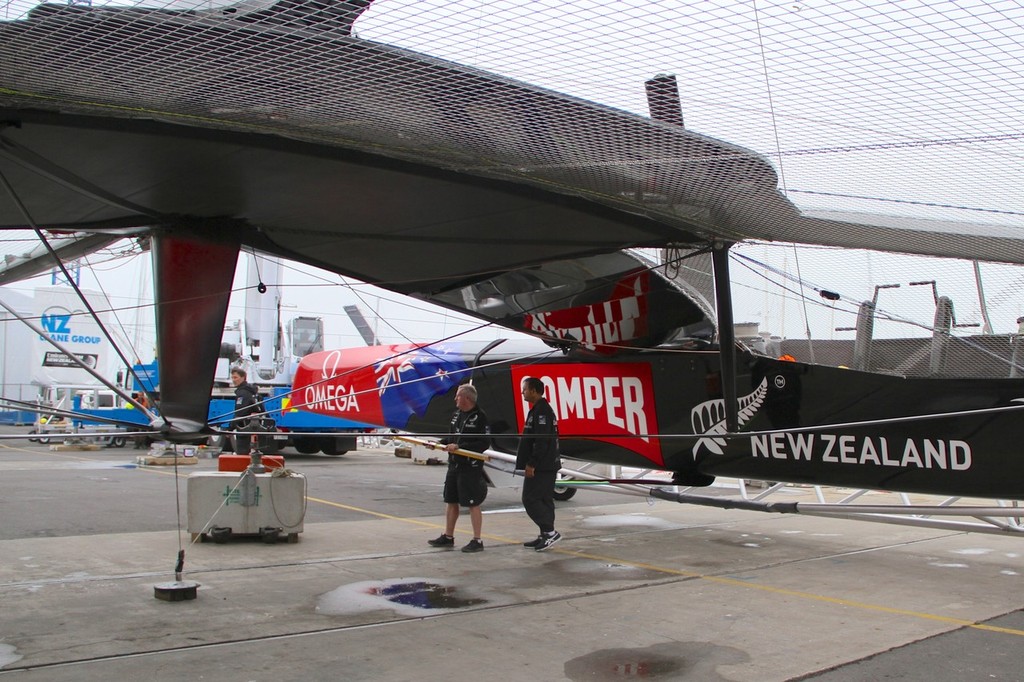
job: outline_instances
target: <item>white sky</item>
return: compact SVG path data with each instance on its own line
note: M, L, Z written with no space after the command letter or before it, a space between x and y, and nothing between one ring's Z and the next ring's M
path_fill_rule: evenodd
M401 343L441 339L465 331L471 332L460 338L488 340L514 336L513 332L490 326L444 309L358 282L347 284L337 275L299 264L285 262L282 267L281 292L283 321L300 316L321 317L325 322L325 348L332 348L365 345L343 309L344 305L358 305L382 343ZM104 291L118 314L114 323L131 342L137 356L144 361L152 360L155 341L151 266L149 254L137 256L104 261L98 256L91 257L92 267L82 267L80 286L83 290ZM227 321L243 318L248 269L254 258L249 254L242 254L239 259ZM52 277L48 275L5 286L9 290L31 298L35 288L52 286Z

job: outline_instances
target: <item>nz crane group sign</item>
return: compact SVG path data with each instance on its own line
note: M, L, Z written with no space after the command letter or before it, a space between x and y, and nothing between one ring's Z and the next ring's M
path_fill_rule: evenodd
M65 287L37 288L34 298L39 325L47 337L59 343L92 369L105 376L110 375L112 354L109 342L103 334L100 325L82 305L74 291ZM64 353L40 336L33 343L33 383L48 385L60 384L91 385L100 383ZM104 296L96 292L87 292L88 299L100 303L93 303L101 322L106 325L109 307Z

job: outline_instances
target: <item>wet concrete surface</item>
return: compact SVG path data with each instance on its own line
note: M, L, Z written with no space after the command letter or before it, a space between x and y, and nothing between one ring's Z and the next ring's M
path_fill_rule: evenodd
M1019 649L1024 642L1024 539L837 520L708 509L586 491L558 507L558 527L566 539L544 554L520 546L537 533L518 505L518 490L494 489L484 507L484 552L473 554L427 547L443 526L442 467L417 466L383 451L361 451L338 458L286 455L288 465L309 477L307 517L299 543L194 543L177 528L176 515L183 512L185 483L164 467L129 468L141 451L50 452L42 446L0 442L0 519L0 678L54 680L169 679L252 680L468 680L483 677L510 680L1022 680ZM172 579L179 546L186 551L184 578L201 584L194 601L170 602L154 599L154 586ZM213 460L202 460L178 475L216 468ZM467 517L457 527L457 547L469 540Z

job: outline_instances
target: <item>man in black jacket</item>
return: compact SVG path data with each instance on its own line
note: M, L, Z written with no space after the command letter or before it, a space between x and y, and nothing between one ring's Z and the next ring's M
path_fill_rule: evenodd
M535 540L523 543L527 547L544 552L561 539L560 533L554 529L555 511L553 495L557 474L561 467L561 462L558 449L558 436L556 415L544 396L544 384L539 378L527 377L522 381L522 396L531 407L527 416L517 452L516 469L524 470L525 479L522 491L522 502L529 517L539 526L540 534Z
M234 418L231 422L231 429L237 431L244 431L251 430L250 425L252 415L263 411L259 403L258 389L253 385L247 382L247 373L242 368L233 368L230 373L232 383L235 388ZM235 436L235 453L240 454L248 454L250 450L250 436Z
M469 509L474 538L461 550L468 553L482 551L484 547L481 539L482 517L480 506L487 494L487 487L482 460L454 454L453 450L460 449L481 453L491 446L487 416L477 404L478 395L475 387L470 384L462 384L456 391L455 403L457 408L450 422L450 436L439 441L449 454L448 469L444 485L443 498L446 504L446 524L445 533L427 543L435 547L454 547L454 530L460 514L460 505Z

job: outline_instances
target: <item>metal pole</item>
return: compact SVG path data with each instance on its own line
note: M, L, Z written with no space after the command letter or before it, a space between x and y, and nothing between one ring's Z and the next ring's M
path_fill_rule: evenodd
M724 403L727 431L731 433L738 431L738 411L736 377L735 335L729 271L729 250L731 243L717 241L713 244L712 259L714 273L716 305L718 320L718 330L721 373L721 386Z
M979 261L975 260L973 263L980 309L984 324L983 323L982 334L992 335L993 329L989 317L984 293L980 267Z

